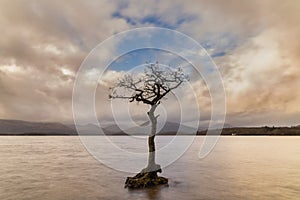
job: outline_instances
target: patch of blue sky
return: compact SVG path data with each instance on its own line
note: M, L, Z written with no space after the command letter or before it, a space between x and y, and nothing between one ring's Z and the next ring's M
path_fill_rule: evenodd
M112 16L112 17L116 18L120 18L125 20L128 24L135 26L137 24L137 20L133 18L123 15L121 12L117 11L113 13Z
M209 52L211 57L213 57L213 58L226 56L228 53L236 48L239 41L238 37L231 33L227 32L226 33L222 33L212 34L206 38L201 42L200 42L203 47L204 48Z
M117 56L129 49L132 50L137 50L143 48L160 47L163 49L169 49L167 48L175 44L172 38L173 37L172 35L168 35L156 30L154 30L150 28L151 29L144 30L143 32L139 32L131 34L127 34L123 37L125 38L120 38L119 41L116 41L116 45L115 47Z
M149 29L149 31L142 32L126 35L117 42L115 47L116 53L119 57L117 58L110 64L109 69L117 71L128 71L133 68L137 66L142 65L148 62L152 63L157 61L162 64L173 67L181 66L185 68L192 67L190 63L183 59L186 59L190 61L193 60L197 63L202 66L201 68L204 74L212 73L215 69L209 69L212 68L209 57L205 56L200 56L199 48L195 47L195 43L192 42L188 39L183 39L182 36L178 38L178 35L175 33L169 33L162 31L153 30ZM154 49L150 47L161 47L161 49ZM167 49L173 49L173 52L168 52ZM125 51L131 49L130 53ZM125 53L125 55L121 55Z
M153 14L154 15L148 15L140 18L136 18L124 15L124 13L123 15L120 9L111 14L113 15L111 17L124 19L127 23L133 26L135 26L138 24L144 25L147 24L148 26L151 25L157 27L159 27L171 29L176 29L181 25L184 23L194 20L196 17L197 16L185 14L181 14L179 18L174 20L173 22L167 21L161 16Z
M226 55L226 52L220 51L222 52L218 52L211 54L211 57L215 58L218 57L222 57Z
M142 49L136 50L129 52L126 54L119 57L112 62L109 67L110 70L121 71L127 71L138 66L143 65L147 63L152 63L159 62L160 64L168 66L173 67L181 66L187 63L183 58L175 54L163 50L157 49L145 48L147 49Z
M137 66L145 64L147 62L158 62L165 65L176 66L188 65L187 61L183 61L175 58L174 53L182 56L189 61L193 60L196 65L201 65L201 69L204 75L207 74L212 74L216 69L212 66L211 61L205 54L202 54L198 47L190 39L186 39L181 36L179 38L177 33L149 28L147 31L143 30L128 34L125 34L115 42L115 55L120 57L117 58L110 64L109 69L119 71L128 71ZM216 34L212 36L211 35L203 40L202 45L212 57L218 57L225 56L228 51L233 48L236 44L235 38L230 33L226 33L222 34ZM168 56L164 50L167 50L171 48L173 56ZM163 50L154 49L150 47L159 47Z
M166 28L172 29L176 29L177 28L184 23L188 22L194 19L194 16L190 15L184 15L181 17L175 20L175 22L171 23L166 21L161 17L154 15L150 15L141 19L140 22L142 24L153 24L154 26Z

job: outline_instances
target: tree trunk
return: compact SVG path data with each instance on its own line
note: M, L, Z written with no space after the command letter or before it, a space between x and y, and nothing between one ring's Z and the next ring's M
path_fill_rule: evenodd
M148 116L150 120L151 124L151 131L148 137L148 147L149 151L148 160L148 164L147 168L146 168L148 172L155 172L159 170L160 170L160 166L156 164L155 159L155 137L157 129L157 119L159 115L157 116L154 115L155 110L158 105L157 103L156 105L152 105L150 111L148 112Z
M157 176L157 172L162 172L160 165L156 164L155 159L155 141L154 141L156 133L157 127L157 119L159 115L158 116L154 116L154 112L158 104L154 104L156 105L152 105L150 110L148 113L149 118L151 122L151 131L148 138L148 144L149 152L148 163L147 167L143 169L140 173L133 177L127 177L125 184L125 187L132 188L143 188L153 186L163 185L167 185L168 183L168 179L164 177L161 177Z

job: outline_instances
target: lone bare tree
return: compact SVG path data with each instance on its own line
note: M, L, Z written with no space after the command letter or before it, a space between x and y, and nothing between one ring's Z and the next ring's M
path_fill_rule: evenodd
M133 77L135 76L127 74L120 79L112 89L111 94L108 96L112 99L118 98L123 99L127 99L131 102L141 102L145 104L150 105L150 109L147 113L151 123L151 131L148 137L148 146L149 150L148 163L147 167L134 177L128 177L124 186L135 188L167 183L169 181L165 178L157 176L157 172L162 172L160 165L156 164L155 159L155 138L157 130L157 120L160 115L155 115L155 110L165 96L173 90L179 87L184 82L188 80L188 75L186 75L180 67L174 69L163 67L157 62L153 63L146 64L144 72L139 76Z

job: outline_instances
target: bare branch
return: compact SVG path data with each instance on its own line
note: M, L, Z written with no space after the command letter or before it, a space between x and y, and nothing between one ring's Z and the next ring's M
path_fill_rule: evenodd
M158 105L161 99L165 97L169 92L179 87L183 82L188 81L188 76L183 71L180 67L176 69L164 68L160 66L158 62L156 63L148 63L145 68L144 74L139 77L135 78L131 75L127 74L119 80L113 88L109 98L114 99L114 98L125 99L129 99L130 102L136 101L151 105ZM124 94L121 93L122 90Z

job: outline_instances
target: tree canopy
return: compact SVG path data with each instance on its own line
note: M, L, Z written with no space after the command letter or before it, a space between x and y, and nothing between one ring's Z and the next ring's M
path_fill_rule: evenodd
M143 104L155 105L159 104L161 99L165 97L168 93L174 89L178 88L182 83L189 80L188 74L185 74L181 67L174 69L167 67L163 67L157 62L155 63L150 63L146 64L144 72L137 76L129 74L124 75L121 79L119 79L115 86L111 88L113 90L109 96L111 98L118 98L127 99L131 102L135 101L145 103ZM121 90L125 90L122 93Z

